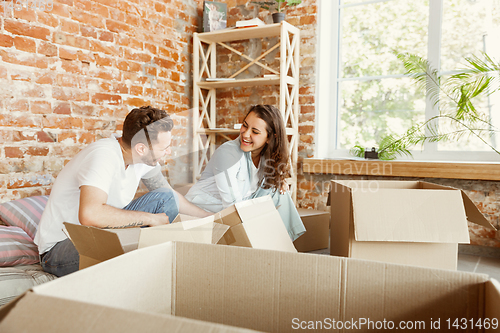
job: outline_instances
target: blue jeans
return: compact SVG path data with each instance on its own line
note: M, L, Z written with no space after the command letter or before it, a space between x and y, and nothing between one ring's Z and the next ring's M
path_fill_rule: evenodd
M59 277L75 272L79 269L79 254L71 240L67 239L59 242L47 252L40 256L40 262L44 271L55 275ZM169 217L169 221L172 222L179 212L179 200L176 193L169 189L165 188L159 188L144 195L130 202L124 209L128 210L148 212L153 214L164 213Z

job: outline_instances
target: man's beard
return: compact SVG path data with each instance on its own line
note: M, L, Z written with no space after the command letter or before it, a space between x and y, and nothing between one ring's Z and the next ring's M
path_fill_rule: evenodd
M141 163L145 164L149 166L156 166L157 162L158 163L153 151L149 149L149 153L144 156L141 157Z

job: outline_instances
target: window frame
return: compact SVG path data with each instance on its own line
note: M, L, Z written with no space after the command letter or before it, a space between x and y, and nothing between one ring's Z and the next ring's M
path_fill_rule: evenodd
M316 93L316 109L315 158L352 158L347 149L337 149L339 132L339 83L346 80L353 80L338 77L341 70L340 57L341 51L340 37L342 33L341 24L341 9L349 7L371 4L381 2L388 2L397 0L376 0L360 1L354 4L340 5L341 0L319 0L318 40L317 44ZM417 146L412 152L414 158L398 157L398 160L441 161L471 161L494 162L500 161L500 156L493 151L450 151L438 150L438 142L425 142L421 150ZM444 0L429 0L429 21L427 50L428 54L428 60L434 68L440 68L442 21ZM426 102L425 117L428 119L439 114L438 106L431 102L426 95ZM404 75L387 75L379 78L401 77ZM355 78L358 79L366 79L367 77Z

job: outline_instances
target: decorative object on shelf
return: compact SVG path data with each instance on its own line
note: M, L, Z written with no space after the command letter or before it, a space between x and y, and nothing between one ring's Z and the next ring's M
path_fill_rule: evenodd
M235 25L236 27L236 28L255 27L260 26L264 26L265 24L263 21L258 18L253 18L253 19L237 21Z
M203 12L203 32L212 32L218 30L225 29L227 24L227 4L219 2L211 1L204 1Z
M426 142L450 142L459 140L465 137L476 137L499 155L500 151L492 144L488 142L488 138L500 134L500 129L492 124L489 115L481 114L475 104L479 97L489 96L495 92L500 92L500 62L493 59L486 54L481 58L474 56L465 58L469 68L460 70L454 75L442 75L426 60L416 55L406 53L396 55L403 62L407 75L414 79L419 88L425 90L434 105L439 105L440 113L422 123L418 123L410 128L401 136L389 135L381 140L376 151L379 159L390 160L395 159L397 155L413 157L410 148ZM355 145L350 151L353 156L364 157L366 149L359 145ZM448 127L440 126L439 121L448 123Z
M302 0L277 0L273 1L253 1L252 3L258 4L262 8L271 11L273 8L276 12L272 14L274 24L275 23L279 23L285 19L285 11L287 6L289 7L298 5L302 3Z

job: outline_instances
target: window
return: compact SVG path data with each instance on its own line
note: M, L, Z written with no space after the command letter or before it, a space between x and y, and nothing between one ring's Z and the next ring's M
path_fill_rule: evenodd
M500 56L500 0L373 0L369 1L351 0L320 0L320 12L318 50L316 155L321 158L348 156L348 150L357 144L367 147L375 146L380 139L389 134L402 134L413 125L439 114L439 107L427 99L424 92L417 90L415 82L404 75L405 70L401 61L396 58L398 53L412 53L427 59L443 75L454 73L465 66L465 57L486 53L498 61ZM476 138L463 138L460 142L426 143L421 150L417 146L413 152L414 159L422 160L447 160L500 161L500 156ZM500 129L500 98L498 93L482 100L479 106L480 110L490 117L493 124ZM500 151L500 138L492 136L488 142Z

